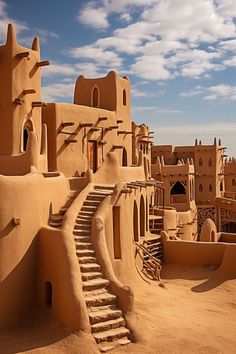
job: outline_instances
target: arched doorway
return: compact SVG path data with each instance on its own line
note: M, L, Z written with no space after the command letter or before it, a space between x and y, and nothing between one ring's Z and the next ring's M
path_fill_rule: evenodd
M187 201L186 194L186 190L184 184L179 181L178 181L173 184L173 185L170 192L170 199L171 203L185 203Z
M92 95L92 106L95 107L99 107L99 92L97 87L96 86L93 88Z
M136 201L134 201L133 212L133 229L134 241L137 242L139 241L139 236L138 219L138 209Z
M143 237L145 236L145 221L146 217L145 212L145 205L144 198L141 194L140 203L140 236Z
M123 149L122 160L122 166L127 166L128 165L127 158L127 151L124 147Z

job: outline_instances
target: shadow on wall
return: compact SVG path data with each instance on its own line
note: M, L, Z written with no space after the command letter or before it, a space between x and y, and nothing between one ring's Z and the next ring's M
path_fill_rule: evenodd
M37 240L35 239L31 244L27 251L22 258L9 274L1 281L0 286L0 296L1 300L0 305L0 329L3 328L5 329L18 324L24 320L26 315L31 312L35 305L35 282L36 254L36 248Z
M8 235L13 229L16 225L14 225L14 222L12 218L8 223L0 232L0 239L5 237L8 236Z

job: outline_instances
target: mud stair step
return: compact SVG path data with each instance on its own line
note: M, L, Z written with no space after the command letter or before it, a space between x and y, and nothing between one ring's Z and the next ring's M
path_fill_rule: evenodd
M91 250L84 251L82 254L82 250L77 250L77 254L80 265L92 264L92 263L96 262L96 258L92 256L96 253L93 251L89 251ZM79 257L78 255L79 253Z
M60 228L62 224L62 222L60 221L55 221L49 220L48 224L50 224L48 225L54 228Z
M85 281L94 279L98 279L98 278L102 279L102 273L100 272L84 272L86 273L82 273L82 280Z
M84 281L82 282L82 286L84 291L92 290L102 288L108 287L109 283L109 280L102 278L97 278L99 279L95 279Z
M86 243L90 242L90 236L84 236L78 235L80 236L74 235L75 244L78 245L80 244L78 243Z
M82 242L84 243L80 243L77 245L76 246L77 249L84 249L89 250L89 249L93 250L93 244L90 242Z
M121 338L126 337L130 334L130 332L127 328L123 327L117 327L119 328L115 328L105 331L93 333L93 335L97 343L106 342L111 342Z
M113 295L106 291L104 292L98 293L90 291L85 295L85 300L88 307L94 306L92 307L107 305L115 305L116 300L116 296Z
M125 326L125 322L124 318L120 317L121 318L118 318L102 322L99 322L91 326L92 332L94 333L106 331L116 328L123 327Z
M94 263L81 264L81 266L80 267L82 272L89 272L96 271L100 271L101 269L100 265L94 262Z
M104 306L102 307L98 307L90 308L88 312L89 317L91 325L101 322L103 322L115 319L122 317L122 311L113 306Z
M126 337L124 337L122 338L112 342L101 342L98 346L101 352L104 353L109 351L114 348L118 346L125 345L126 345L132 342Z

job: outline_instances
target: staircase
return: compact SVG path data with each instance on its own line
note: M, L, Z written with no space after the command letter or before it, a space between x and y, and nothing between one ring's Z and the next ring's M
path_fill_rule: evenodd
M91 231L92 219L98 207L105 197L113 192L113 186L101 185L97 185L88 195L77 217L73 232L76 248L76 252L80 266L82 278L82 285L88 312L89 319L92 333L102 352L109 350L116 346L131 343L128 338L130 331L125 326L125 321L120 310L117 306L116 296L110 293L109 288L109 280L106 279L97 260L92 242L90 236Z
M145 246L150 254L154 257L159 260L163 260L163 253L162 240L160 235L162 230L164 229L163 226L163 216L157 215L155 213L155 209L152 210L150 207L150 210L151 214L149 214L149 230L152 235L152 236L145 240Z
M71 191L71 192L68 197L68 199L65 204L60 210L59 213L53 214L51 214L48 222L49 226L56 228L60 228L62 224L64 216L64 215L69 207L70 207L72 203L77 196L79 192L77 191Z

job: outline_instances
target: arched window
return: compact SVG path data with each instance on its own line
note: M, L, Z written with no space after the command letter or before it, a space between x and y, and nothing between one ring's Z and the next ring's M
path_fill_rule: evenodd
M186 191L184 186L181 182L178 181L172 186L171 191L171 195L182 194L186 194Z
M26 151L28 142L30 130L31 132L33 129L32 122L29 120L27 120L24 125L23 129L22 146L23 151Z
M232 186L235 186L236 184L235 179L232 179Z
M211 157L208 161L208 167L212 167L212 160Z
M134 201L133 214L133 229L134 241L137 242L139 241L139 236L138 219L138 210L136 201Z
M99 92L97 87L96 86L93 88L92 95L92 106L95 107L99 107Z
M210 184L209 187L209 192L212 192L213 191L212 184Z
M203 187L201 183L199 186L199 192L203 192Z
M145 205L144 198L141 194L140 203L140 236L143 237L145 236L145 221L146 217L145 212Z
M123 93L123 105L126 106L126 91L124 88Z
M199 167L202 167L203 166L203 162L201 157L199 160Z

